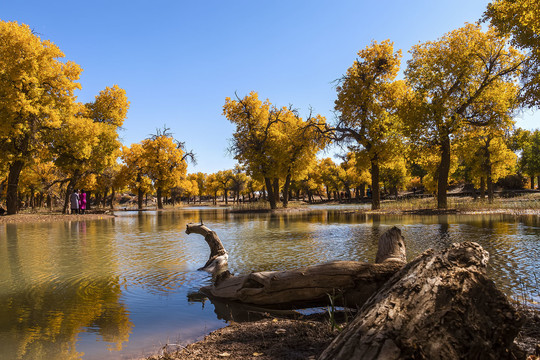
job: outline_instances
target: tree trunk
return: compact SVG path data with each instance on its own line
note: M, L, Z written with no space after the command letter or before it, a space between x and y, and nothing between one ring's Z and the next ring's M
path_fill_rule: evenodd
M110 204L110 208L111 210L114 209L115 193L115 187L112 187L111 190Z
M67 186L65 195L64 199L64 203L62 213L65 214L67 213L67 209L70 202L70 198L71 194L75 191L75 185L74 180L70 180Z
M279 181L279 179L278 178L274 178L273 181L273 192L275 197L275 201L276 205L280 202Z
M29 198L30 205L33 210L35 209L35 191L33 187L30 187L30 200Z
M143 208L143 198L144 194L141 188L140 187L136 190L138 190L137 199L138 210L142 210Z
M399 229L394 227L381 236L376 260L377 264L373 264L351 261L337 261L289 271L275 271L255 272L248 275L238 276L230 276L215 283L211 286L204 287L200 290L209 297L229 301L238 301L251 304L276 306L283 308L289 308L297 306L307 306L326 305L330 302L328 295L339 289L345 301L344 305L354 308L361 305L396 272L405 264L405 246ZM213 250L207 228L205 239L211 248L211 263Z
M162 189L161 187L157 187L157 205L158 209L163 209L162 194Z
M92 192L88 190L86 190L86 200L87 198L86 206L86 210L91 210L93 205L91 200L91 196ZM95 206L95 203L94 204Z
M7 183L7 178L0 181L0 200L2 200L3 196L4 192L5 194L5 190Z
M18 187L20 174L24 166L24 162L20 160L16 160L9 166L9 170L7 188L7 200L6 198L7 206L7 215L12 215L18 213Z
M96 207L99 207L100 206L102 202L102 198L105 196L100 192L96 192L95 196L96 202Z
M282 192L283 194L283 198L282 203L284 208L288 208L289 190L291 175L289 174L287 174L283 188Z
M450 140L448 136L449 135L445 135L441 145L441 158L437 173L438 177L437 186L437 201L439 209L447 209L447 196L448 180L450 169L451 154L450 151Z
M484 177L481 177L480 182L480 196L482 200L485 199L485 181Z
M490 174L487 177L487 185L488 201L489 203L493 203L494 197L494 192L492 179Z
M268 200L270 204L271 209L277 209L277 204L275 200L275 196L273 190L271 179L267 177L265 177L264 180L265 180L266 190L268 194Z
M485 150L485 168L487 184L488 200L489 204L493 203L494 197L494 193L492 177L492 171L491 158L489 150L489 143L490 139L489 139L486 145Z
M110 188L107 188L104 190L102 202L102 207L105 208L106 208L107 204L109 189Z
M375 158L371 160L372 189L372 204L371 208L372 210L376 210L380 209L380 198L379 175L380 171L379 167L378 160L379 159Z
M373 359L512 359L508 350L519 330L519 316L506 298L484 274L489 255L477 243L467 242L453 245L439 254L429 249L404 267L373 296L363 306L355 318L336 338L320 356L318 360Z
M531 189L532 191L535 187L535 177L533 176L531 176ZM540 183L539 184L540 186Z

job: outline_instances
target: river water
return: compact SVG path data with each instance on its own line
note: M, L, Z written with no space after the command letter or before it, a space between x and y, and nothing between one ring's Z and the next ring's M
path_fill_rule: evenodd
M361 214L352 207L316 207L309 211L295 211L279 214L253 213L236 215L221 208L187 208L176 211L154 212L118 212L116 218L103 220L0 225L0 359L133 359L157 352L164 344L183 344L195 340L220 327L239 314L221 304L215 305L197 293L199 288L210 283L209 274L197 270L208 259L209 249L201 235L185 235L186 223L203 223L217 232L229 254L229 269L236 274L253 271L289 269L334 260L374 261L378 237L393 225L400 227L405 238L408 261L429 248L445 248L454 242L477 241L491 254L488 273L502 291L512 298L537 306L540 301L540 220L539 216L475 215L406 216L381 216Z

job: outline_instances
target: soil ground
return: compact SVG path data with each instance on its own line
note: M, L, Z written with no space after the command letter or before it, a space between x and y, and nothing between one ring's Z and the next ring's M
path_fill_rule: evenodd
M283 359L292 360L316 360L337 334L339 330L333 329L327 315L323 314L299 319L265 319L254 322L242 323L233 323L224 328L216 330L208 335L202 340L185 346L173 345L167 345L160 349L159 354L148 357L144 360L208 360L231 359L237 360L250 359L279 360ZM516 359L540 360L540 309L525 309L521 308L520 312L525 318L525 322L521 331L514 342L515 346L514 353Z
M315 359L330 343L337 334L337 330L333 330L325 314L320 314L298 319L284 319L270 318L253 322L239 323L233 323L224 328L216 330L208 335L201 341L185 346L166 346L162 348L159 354L146 358L150 360L158 359L163 360L177 359L188 360L227 359L241 360L246 359L279 359L296 360Z
M0 224L5 223L30 223L41 222L64 221L98 220L112 218L115 216L110 214L104 213L95 213L75 214L71 215L58 213L36 213L34 214L23 214L9 215L0 216Z

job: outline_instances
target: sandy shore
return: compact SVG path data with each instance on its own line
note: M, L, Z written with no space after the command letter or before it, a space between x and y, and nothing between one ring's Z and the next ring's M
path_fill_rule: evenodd
M232 323L224 328L213 331L201 340L184 346L176 344L169 344L162 347L156 354L139 360L167 360L180 359L184 360L255 359L275 360L279 359L296 360L315 360L339 333L337 329L333 328L326 313L299 319L265 319L253 322L243 323ZM533 355L536 351L540 351L540 310L523 308L518 306L518 311L525 320L521 331L515 339L513 352L517 359L540 360L539 356ZM346 326L341 315L338 320L340 327Z
M110 219L115 217L111 214L99 214L95 213L79 214L70 215L66 214L56 213L42 213L30 214L22 213L24 214L8 215L0 216L0 224L5 223L24 223L45 222L68 221L78 221L95 220Z

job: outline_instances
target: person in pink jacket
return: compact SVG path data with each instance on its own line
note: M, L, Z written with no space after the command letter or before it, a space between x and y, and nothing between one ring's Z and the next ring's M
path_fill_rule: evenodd
M86 194L84 190L85 189L81 190L79 197L79 212L82 214L84 214L86 207Z

